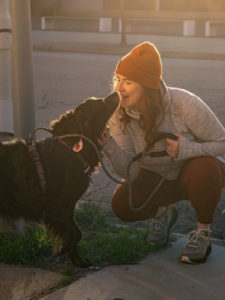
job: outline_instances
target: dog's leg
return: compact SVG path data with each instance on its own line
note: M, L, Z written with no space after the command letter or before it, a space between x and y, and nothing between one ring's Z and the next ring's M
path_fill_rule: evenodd
M62 242L61 250L57 247L55 252L59 252L63 253L67 253L74 264L81 267L87 267L91 265L90 262L80 257L77 248L77 244L82 236L81 232L73 218L73 209L62 207L53 210L55 212L47 213L44 218L44 222L48 229L50 233L52 233L56 236L58 236Z
M70 229L69 227L70 233L68 237L67 242L65 240L65 244L67 244L67 252L70 258L74 264L79 266L82 267L87 267L91 265L90 261L81 257L78 252L77 248L77 244L81 238L82 236L81 232L78 226L74 220L73 221L71 224L71 225ZM73 237L71 241L71 236Z

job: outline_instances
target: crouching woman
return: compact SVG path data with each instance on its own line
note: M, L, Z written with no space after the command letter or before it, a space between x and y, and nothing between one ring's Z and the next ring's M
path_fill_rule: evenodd
M115 72L115 87L120 99L120 104L111 119L109 124L110 130L105 130L100 140L104 152L111 162L115 172L123 178L127 178L127 169L132 157L143 151L152 152L165 151L169 155L161 157L153 157L147 154L142 160L132 163L130 170L131 178L137 176L131 185L133 210L129 202L129 190L127 184L119 184L113 193L112 208L117 217L127 222L150 219L148 242L152 245L162 246L168 242L169 232L171 228L176 222L178 214L176 208L172 204L181 200L189 200L196 212L197 218L196 229L190 232L188 241L179 257L181 262L196 263L204 261L211 252L210 225L221 196L221 191L225 184L225 164L216 157L225 153L225 129L212 111L199 97L183 89L167 87L162 79L162 64L159 52L152 43L144 42L133 49L118 62ZM177 139L168 138L155 142L160 132L166 132L173 133ZM154 192L152 199L146 203L146 199ZM158 186L158 191L154 189Z

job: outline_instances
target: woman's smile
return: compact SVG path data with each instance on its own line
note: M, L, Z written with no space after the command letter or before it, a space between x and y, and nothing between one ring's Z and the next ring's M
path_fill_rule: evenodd
M117 85L116 83L117 91L118 93L120 98L122 107L126 109L127 108L137 108L138 104L139 105L142 98L144 94L144 89L140 84L130 80L123 76L118 74L117 77Z

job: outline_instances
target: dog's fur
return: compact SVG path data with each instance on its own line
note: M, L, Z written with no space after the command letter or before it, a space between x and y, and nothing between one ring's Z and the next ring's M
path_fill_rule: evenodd
M69 138L63 139L64 144L60 142L58 137L67 134L83 134L92 140L100 151L100 147L98 140L108 120L118 104L118 96L114 93L108 97L101 99L89 98L84 101L74 109L62 115L57 120L50 122L50 128L55 138L48 138L36 143L36 146L39 153L47 181L47 188L44 194L41 189L39 178L37 174L37 170L28 151L26 142L22 140L16 139L10 142L0 143L0 179L1 187L0 214L11 219L16 219L22 217L32 219L37 219L42 218L47 229L61 240L63 251L67 252L73 263L83 267L89 264L79 256L76 245L81 237L81 233L73 218L74 214L74 207L76 203L88 187L89 183L89 175L84 172L84 163L89 164L91 173L98 166L99 160L92 146L85 140L83 140L83 149L78 153L73 152L72 147L80 138Z

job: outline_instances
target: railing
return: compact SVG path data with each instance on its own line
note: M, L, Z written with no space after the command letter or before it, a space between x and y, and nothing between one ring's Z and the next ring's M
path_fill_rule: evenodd
M170 32L169 27L174 28L175 35L190 36L198 36L213 37L218 36L225 37L225 13L221 12L173 11L125 11L122 18L122 10L98 11L71 11L60 9L58 16L42 16L41 26L42 30L60 30L59 24L61 24L61 30L66 30L66 22L72 31L74 26L70 25L77 23L77 29L79 29L79 23L90 24L91 31L106 32L122 32L122 21L124 21L124 29L126 33L140 33L172 35L174 34ZM160 26L161 31L157 30Z

